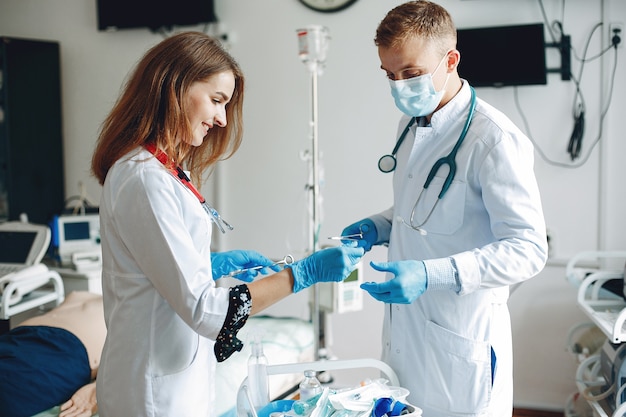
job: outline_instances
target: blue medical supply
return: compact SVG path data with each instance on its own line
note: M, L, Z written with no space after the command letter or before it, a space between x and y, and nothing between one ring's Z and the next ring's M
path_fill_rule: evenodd
M375 401L374 406L372 412L372 417L384 417L399 416L404 415L409 413L409 411L406 404L395 400L392 398L387 397L383 398L380 398Z
M257 411L257 417L272 417L277 415L281 415L281 413L286 413L291 411L294 400L277 400L271 402L264 407Z

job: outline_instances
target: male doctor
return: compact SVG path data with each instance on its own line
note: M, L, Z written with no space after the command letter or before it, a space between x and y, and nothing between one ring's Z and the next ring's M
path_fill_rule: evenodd
M460 78L457 70L462 60L456 45L456 30L450 15L444 8L430 1L410 1L391 9L378 27L375 38L382 70L386 73L396 105L402 111L395 151L380 159L379 168L384 172L393 172L394 203L387 211L372 215L345 228L342 235L363 233L359 245L368 250L374 245L389 244L388 262L370 264L374 269L387 274L383 283L368 282L361 285L374 298L386 304L383 333L383 358L398 374L401 385L410 390L409 402L423 409L423 414L428 417L475 416L512 416L512 339L508 307L509 287L533 277L541 271L547 259L547 239L539 191L533 170L534 153L531 142L505 115L478 98L468 82ZM492 65L502 65L495 56ZM437 161L446 156L445 163Z

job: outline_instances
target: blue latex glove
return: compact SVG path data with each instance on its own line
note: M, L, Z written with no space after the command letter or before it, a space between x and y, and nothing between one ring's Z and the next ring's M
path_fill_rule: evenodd
M295 293L312 285L318 282L339 282L345 279L356 267L361 258L364 254L364 248L344 246L339 246L318 251L303 259L295 262L287 267L292 269L294 279L293 292Z
M276 272L280 270L282 266L274 265L273 261L256 251L242 250L234 250L230 251L211 253L212 273L215 280L228 275L232 272L242 269L260 266L268 267L259 270L245 271L232 277L246 282L252 282L259 273L266 274L271 270Z
M361 239L357 238L356 237L357 247L362 247L366 251L371 250L371 247L377 243L378 236L377 229L373 221L368 217L346 227L342 232L342 236L356 235L362 232L363 236ZM344 243L352 241L350 240L344 240Z
M395 276L390 280L382 283L368 282L363 283L360 287L367 292L374 298L385 303L410 304L425 292L427 285L427 278L426 269L424 263L420 261L410 260L390 262L375 263L377 262L370 262L371 266L378 271L391 273Z

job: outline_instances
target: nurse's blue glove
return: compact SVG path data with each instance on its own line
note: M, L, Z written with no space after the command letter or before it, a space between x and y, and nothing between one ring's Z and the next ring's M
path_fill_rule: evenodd
M278 272L282 267L275 265L273 261L256 251L242 250L233 250L231 251L211 253L211 260L213 277L215 280L227 276L232 273L241 270L260 266L267 267L256 270L248 270L232 276L236 279L247 282L252 282L259 273L266 274L271 270Z
M365 218L345 228L342 232L341 236L347 238L341 241L345 243L355 241L357 242L357 247L362 247L366 251L371 250L371 247L377 243L378 237L377 229L373 221L369 218Z
M374 298L385 303L410 304L423 294L427 287L427 275L424 263L420 261L410 260L393 262L370 262L371 266L378 271L384 272L388 272L394 275L393 279L381 283L369 282L362 283L360 287L367 292Z
M294 279L293 292L296 293L318 282L339 282L344 280L353 271L364 254L364 248L345 246L339 246L318 251L303 259L295 262L287 267L292 269Z

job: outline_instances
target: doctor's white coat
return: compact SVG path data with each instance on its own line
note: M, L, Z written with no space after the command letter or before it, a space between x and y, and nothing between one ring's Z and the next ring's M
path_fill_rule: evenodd
M424 260L429 274L450 261L456 267L460 289L458 294L451 290L428 290L410 305L385 304L383 339L383 358L398 374L401 385L410 390L409 402L423 409L426 417L477 416L510 417L513 398L511 329L508 307L509 286L533 277L544 267L547 257L546 232L539 191L533 170L534 155L531 142L506 116L479 99L467 136L458 151L456 175L447 193L438 203L424 227L428 234L423 235L402 223L399 218L408 222L425 180L435 161L450 152L460 135L467 116L470 100L470 86L465 81L461 91L433 116L429 127L413 127L397 154L398 164L393 178L394 207L374 217L378 228L381 223L392 224L389 243L389 261ZM437 198L449 169L444 166L437 174L415 209L415 224L427 217ZM403 117L399 130L403 129L408 119Z

